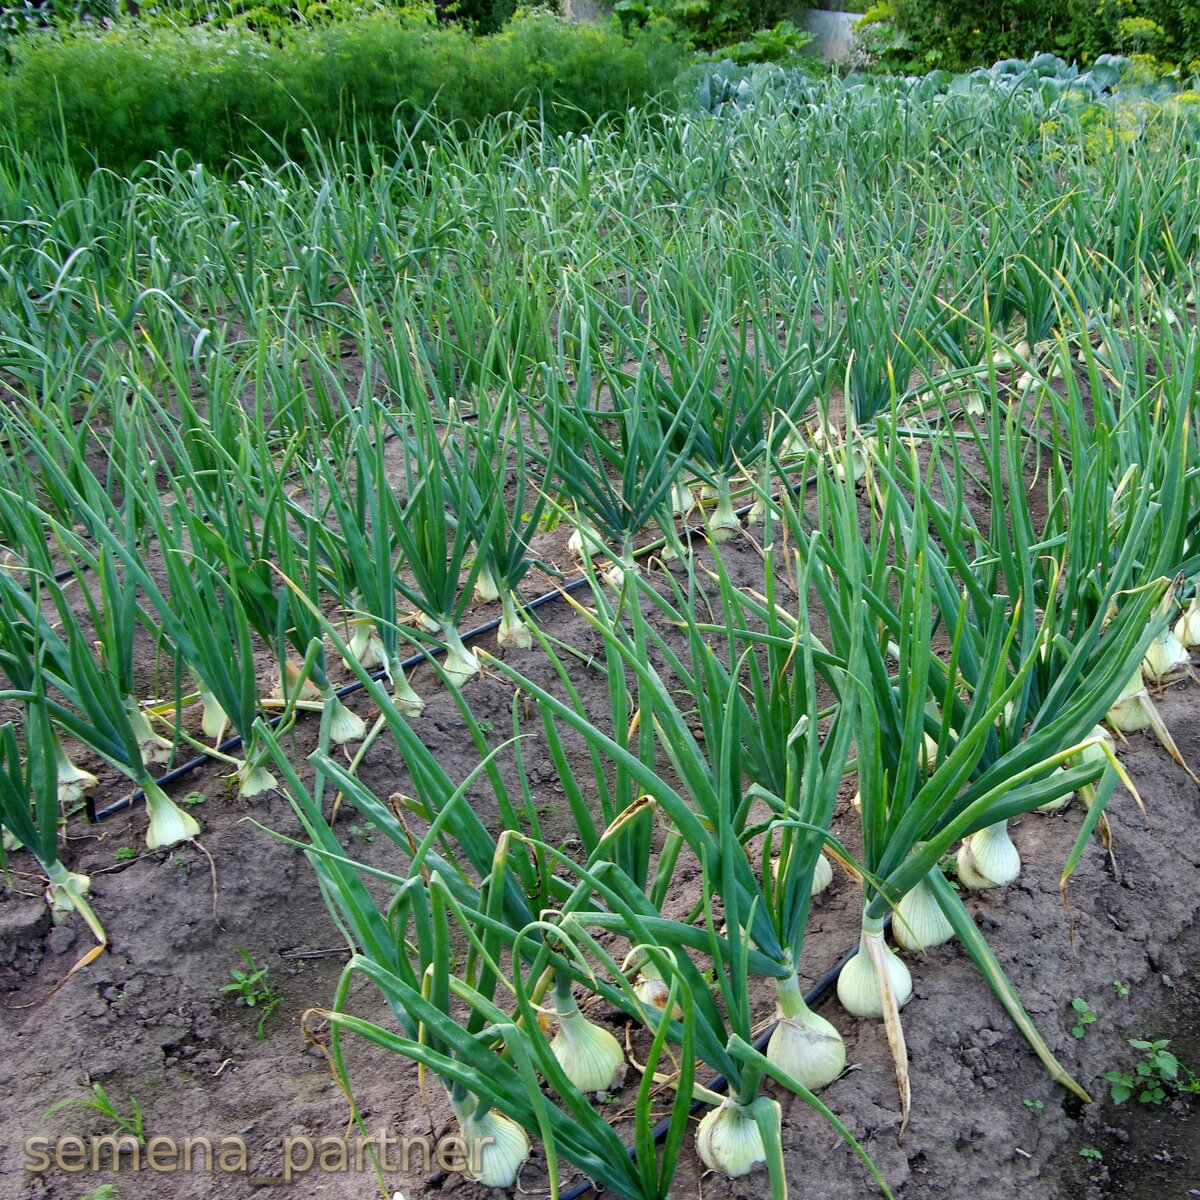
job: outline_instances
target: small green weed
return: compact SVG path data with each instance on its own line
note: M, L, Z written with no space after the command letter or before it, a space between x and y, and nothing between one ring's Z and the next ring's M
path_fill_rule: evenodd
M138 857L138 851L133 847L121 847L114 851L113 857L116 862L126 862L134 860Z
M1101 1162L1103 1157L1101 1151L1093 1147L1085 1147L1080 1149L1079 1156L1092 1162Z
M1119 980L1114 980L1112 984L1114 994L1119 998L1126 998L1129 994L1129 987Z
M1129 1045L1142 1053L1131 1074L1113 1070L1104 1073L1103 1078L1110 1083L1110 1096L1115 1104L1123 1103L1136 1093L1139 1103L1158 1105L1172 1092L1179 1094L1200 1094L1200 1079L1189 1069L1180 1064L1176 1055L1167 1049L1171 1040L1129 1039Z
M1070 1005L1075 1017L1075 1023L1071 1030L1072 1036L1078 1039L1085 1037L1087 1026L1096 1021L1096 1014L1092 1012L1086 1000L1077 996L1070 1001Z
M239 1003L260 1010L256 1031L259 1040L263 1040L265 1021L283 1001L283 995L269 979L269 966L257 964L252 954L243 947L237 946L237 950L247 964L248 970L244 971L236 967L231 970L232 981L220 987L220 992L235 994Z
M1025 1107L1032 1112L1039 1112L1043 1110L1045 1106L1044 1100L1025 1098L1022 1102Z
M119 1194L115 1186L110 1183L105 1183L99 1185L91 1191L78 1199L80 1200L120 1200Z
M119 1132L134 1137L140 1145L146 1142L143 1125L143 1113L137 1100L131 1096L129 1102L132 1111L127 1116L119 1111L101 1084L97 1082L92 1085L92 1096L88 1098L62 1100L53 1104L40 1115L39 1122L58 1111L70 1107L79 1107L91 1109L109 1118Z

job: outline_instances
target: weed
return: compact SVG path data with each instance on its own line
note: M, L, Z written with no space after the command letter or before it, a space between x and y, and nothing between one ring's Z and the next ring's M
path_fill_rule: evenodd
M1078 1039L1083 1038L1086 1032L1086 1028L1097 1019L1096 1014L1091 1011L1086 1000L1077 996L1070 1001L1070 1006L1075 1016L1075 1023L1071 1030L1072 1036Z
M238 1001L248 1007L259 1009L259 1017L256 1028L257 1038L264 1039L264 1022L283 1001L283 995L269 979L269 967L257 963L252 955L244 947L238 946L237 950L250 970L244 971L236 967L231 970L232 981L219 988L222 993L235 993Z
M1043 1110L1045 1106L1044 1100L1025 1098L1022 1102L1026 1108L1032 1112L1039 1112Z
M104 1183L99 1185L85 1195L79 1198L81 1200L120 1200L118 1192L114 1184L109 1183Z
M1114 980L1112 984L1114 994L1119 998L1126 998L1129 994L1129 987L1119 980Z
M100 1083L92 1084L92 1096L88 1098L62 1100L53 1104L40 1115L39 1121L43 1120L55 1112L68 1107L79 1107L91 1109L109 1118L120 1132L135 1138L139 1144L144 1144L146 1139L143 1126L143 1113L137 1100L131 1096L129 1100L131 1111L128 1116L119 1111Z
M121 847L115 850L113 856L117 862L126 862L134 860L138 857L138 851L133 847Z
M1129 1039L1129 1045L1142 1053L1131 1075L1113 1069L1104 1073L1103 1078L1110 1083L1110 1096L1115 1104L1123 1103L1136 1093L1139 1103L1160 1105L1170 1092L1180 1094L1200 1094L1200 1079L1189 1068L1181 1066L1175 1054L1169 1051L1170 1039Z
M1102 1161L1102 1155L1101 1151L1093 1147L1085 1147L1080 1149L1079 1156L1092 1162L1098 1162Z

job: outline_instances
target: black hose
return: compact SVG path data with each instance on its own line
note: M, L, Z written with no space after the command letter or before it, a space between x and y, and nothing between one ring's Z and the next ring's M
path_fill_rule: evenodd
M87 797L87 817L93 824L127 809L144 796L140 788L101 810L95 810L93 802ZM212 761L212 755L201 754L169 770L156 780L159 786L166 787ZM581 589L588 581L588 576L584 575L560 588L540 595L523 606L523 611L532 611L557 598ZM400 662L401 669L407 671L446 651L446 647L437 644ZM493 618L461 635L464 645L499 628L502 618ZM216 747L216 753L227 754L243 745L244 739L240 734L235 734ZM360 691L366 686L357 680L336 690L335 694L339 700ZM276 728L283 719L281 715L271 718L267 723L270 728ZM382 669L372 673L371 678L377 682L387 673Z
M86 814L90 823L96 823L129 808L144 795L140 788L101 810L96 810L91 796L85 798ZM211 755L201 754L169 770L155 781L165 788L212 761ZM544 593L522 606L522 611L531 612L552 601L581 589L589 581L586 574L560 588ZM503 618L494 618L461 635L462 642L466 644L497 629ZM428 650L404 660L401 664L402 669L407 671L444 652L444 646L430 646ZM227 754L241 746L244 740L241 735L234 735L215 748L217 753ZM359 680L336 690L336 696L340 699L362 690L364 686ZM704 536L704 527L688 527L682 531L684 537L691 538ZM747 505L734 512L740 519L752 510L753 505ZM279 716L270 719L268 726L275 729L283 718ZM385 676L383 669L372 674L372 679L377 681ZM812 476L803 482L806 490L816 478Z

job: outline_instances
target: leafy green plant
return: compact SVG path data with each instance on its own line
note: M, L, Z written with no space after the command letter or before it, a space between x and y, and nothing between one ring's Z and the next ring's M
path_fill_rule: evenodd
M677 27L685 39L698 50L714 51L769 27L783 15L784 6L776 0L618 0L612 9L628 30L657 22L668 22Z
M1012 0L1000 5L981 0L892 0L874 5L866 15L868 30L895 30L896 37L883 41L878 32L868 44L884 51L877 60L881 66L920 71L937 68L955 71L1008 59L1026 59L1048 50L1069 61L1093 62L1100 54L1122 51L1170 52L1185 60L1200 54L1200 27L1194 3L1174 4L1166 0Z
M814 35L799 29L792 21L784 20L767 29L757 29L747 38L718 48L710 55L717 60L728 59L739 66L754 63L778 63L792 59L814 40Z
M1103 1156L1101 1151L1093 1147L1084 1147L1079 1150L1079 1156L1094 1163L1098 1163L1102 1160Z
M1070 1008L1074 1018L1074 1023L1071 1030L1071 1035L1077 1039L1081 1039L1085 1036L1088 1026L1096 1021L1097 1017L1095 1013L1091 1011L1087 1001L1081 997L1076 996L1071 999Z
M1115 1104L1121 1104L1136 1094L1138 1103L1160 1105L1170 1093L1184 1094L1200 1094L1200 1080L1194 1072L1180 1063L1176 1055L1167 1048L1170 1044L1170 1039L1153 1040L1130 1038L1127 1044L1142 1053L1130 1074L1114 1070L1106 1071L1102 1077L1110 1083L1110 1096Z
M655 26L626 36L610 25L571 26L544 12L523 15L494 37L474 39L457 27L418 27L393 11L365 10L326 25L287 25L270 41L247 29L120 25L102 34L81 28L54 39L19 39L12 43L13 67L0 80L0 107L12 132L26 148L66 149L75 161L128 169L167 150L216 166L236 155L263 155L275 161L306 155L306 138L299 129L334 138L393 129L394 117L414 133L428 125L428 117L474 126L497 114L526 111L551 127L576 128L608 112L620 112L669 86L684 56Z
M239 1003L259 1011L256 1033L259 1040L264 1039L264 1027L267 1019L283 1001L284 997L278 988L269 978L269 966L257 963L253 955L243 947L237 946L237 950L246 963L246 971L236 967L231 969L232 981L219 989L222 994L234 994Z
M115 1185L108 1183L104 1183L98 1185L86 1194L80 1197L79 1200L120 1200L118 1191Z

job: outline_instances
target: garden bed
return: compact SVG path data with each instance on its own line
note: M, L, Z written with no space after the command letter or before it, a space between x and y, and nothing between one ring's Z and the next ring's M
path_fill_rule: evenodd
M709 1063L770 1024L796 935L765 927L772 846L874 863L879 898L936 877L965 941L980 930L1049 1047L1093 1103L1056 1084L957 944L910 956L915 988L904 1015L914 1099L906 1131L882 1025L847 1017L830 992L813 1002L844 1037L850 1068L820 1092L901 1200L1124 1186L1151 1161L1195 1179L1185 1095L1113 1106L1104 1074L1133 1071L1139 1041L1169 1040L1193 1068L1196 941L1197 784L1141 733L1118 750L1147 807L1118 789L1108 806L1113 855L1089 838L1063 904L1058 885L1085 808L1006 814L1025 869L1009 887L960 894L945 881L958 840L1048 789L1112 782L1077 755L1160 627L1200 570L1195 402L1195 132L1178 111L1101 104L1104 78L1042 86L1037 69L989 80L738 95L723 116L642 118L561 140L520 124L383 163L376 146L331 148L315 173L246 167L234 185L172 162L134 182L12 173L0 338L10 457L3 460L5 712L28 747L53 720L78 763L100 775L87 825L77 804L64 828L63 861L88 875L109 946L71 975L90 943L77 916L52 927L30 857L14 852L0 914L9 1104L0 1120L0 1187L24 1198L238 1197L273 1188L299 1196L482 1194L465 1173L444 1088L402 1056L347 1033L345 1080L334 1068L345 1014L422 1033L418 1054L461 1026L494 975L517 972L475 1009L474 1039L440 1067L502 1071L532 1044L571 1121L524 1070L506 1101L620 1153L578 1088L557 1082L519 976L573 978L586 1012L646 1062L652 1040L619 970L595 965L631 949L630 904L654 903L657 943L708 1006ZM153 702L161 730L200 739L200 703L183 695L228 664L240 664L240 731L256 740L281 663L306 655L326 711L283 726L271 766L283 783L243 797L217 766L201 766L173 790L204 829L166 850L145 849L143 805L116 805L145 774L86 727L113 715L74 678L112 679L109 709ZM426 706L405 725L366 673L341 662L348 612L407 651L481 626L482 674L457 688L423 660L408 671ZM871 1195L868 1172L809 1105L767 1082L782 1105L784 1160L792 1194ZM789 905L808 919L799 981L823 979L859 940L862 888L843 868L808 914L808 877L791 875ZM497 644L498 607L466 599L501 538L516 549L542 641L529 652ZM640 550L677 535L671 500L683 479L708 485L707 532L737 534L667 565ZM625 1140L671 1109L670 1087L638 1097L635 1067L599 1110ZM767 1178L701 1176L688 1133L671 1196L762 1196ZM1187 678L1156 696L1186 762L1200 762L1195 684ZM626 590L605 573L583 581L567 547L573 521L621 557ZM370 728L380 704L393 723L360 752L361 733L333 739L335 688ZM900 811L921 817L920 836L886 865L877 834ZM384 1131L402 1167L377 1181L358 1137ZM93 1170L90 1140L129 1132L120 1171ZM525 1195L551 1189L543 1141L518 1179ZM728 511L775 494L771 532ZM334 787L346 792L322 858L301 851L322 837ZM1097 149L1124 121L1137 125L1124 159ZM329 886L336 846L366 874ZM363 972L393 964L391 1011ZM586 968L565 952L571 932L592 937ZM54 206L74 186L83 235ZM562 1190L582 1195L588 1179L563 1159ZM743 924L756 942L754 970L736 961ZM617 883L574 893L586 865ZM584 915L550 929L569 899Z
M51 928L32 884L16 878L4 901L6 1066L12 1099L0 1129L0 1176L7 1194L70 1200L107 1181L125 1198L243 1197L283 1174L282 1139L291 1138L291 1178L280 1195L359 1197L375 1186L367 1158L355 1170L356 1131L350 1131L344 1167L336 1143L347 1136L347 1106L320 1048L322 1022L309 1019L317 1044L303 1037L301 1016L330 998L347 956L300 853L249 823L297 834L290 808L278 793L249 803L233 801L212 770L196 776L206 830L201 845L113 862L121 847L138 848L141 814L111 817L99 826L73 825L71 843L76 868L93 873L95 899L111 938L111 951L45 999L85 945L74 925ZM1200 863L1196 789L1161 748L1137 734L1121 753L1149 809L1145 823L1127 794L1109 805L1117 870L1095 840L1071 883L1074 942L1057 891L1062 858L1081 816L1078 805L1052 817L1030 814L1013 831L1025 865L1019 883L971 902L972 910L1049 1045L1098 1101L1086 1109L1051 1082L968 960L951 945L913 962L916 995L903 1013L913 1067L914 1114L902 1143L892 1067L880 1024L849 1019L829 994L819 1007L844 1033L851 1070L823 1093L904 1200L972 1192L985 1200L1063 1176L1101 1196L1120 1194L1091 1179L1120 1168L1125 1131L1179 1124L1168 1163L1154 1162L1154 1180L1186 1182L1197 1161L1194 1131L1173 1109L1112 1108L1101 1074L1133 1063L1126 1037L1175 1038L1182 1058L1195 1043L1194 1014L1172 1000L1194 986L1196 893L1180 884ZM185 1138L209 1138L219 1159L213 1173L134 1171L127 1154L119 1172L24 1171L24 1139L90 1138L118 1131L111 1120L84 1108L66 1108L39 1120L53 1102L84 1098L97 1082L126 1116L138 1101L147 1138L163 1138L158 1162L169 1165ZM366 1127L400 1139L389 1162L420 1167L425 1145L454 1132L439 1087L420 1088L415 1066L356 1043L349 1052L351 1078ZM873 1188L858 1162L814 1113L797 1101L784 1111L785 1144L792 1187L836 1198L866 1195ZM856 887L842 872L814 914L802 975L812 983L853 943L857 918ZM415 726L456 778L470 770L476 755L452 701L437 696ZM256 1035L258 1013L223 991L246 949L282 998ZM1159 703L1185 757L1200 759L1200 726L1192 683L1169 687ZM411 1198L452 1190L474 1196L479 1187L434 1159L430 1169L389 1172L387 1183ZM763 1182L700 1177L686 1158L672 1187L675 1196L756 1196ZM399 786L405 768L395 749L376 743L362 777L382 795ZM480 720L504 721L513 691L493 677L473 685L466 695ZM365 825L346 812L338 830L349 855L384 867L390 858ZM563 605L545 611L548 632L577 640L579 622ZM243 1139L247 1171L220 1170L222 1139ZM1076 996L1097 1016L1080 1039L1071 1036ZM370 988L358 987L353 1009L387 1019ZM553 811L553 771L533 764L531 776ZM535 1154L521 1180L535 1194L546 1181ZM670 898L686 909L698 895L694 875ZM602 1007L590 1011L622 1035L626 1023ZM753 561L749 546L725 550L732 564ZM633 1098L616 1095L611 1111L619 1123ZM1088 1146L1101 1149L1101 1163L1071 1157ZM314 730L302 726L295 749L300 757ZM773 1002L763 988L760 1019L769 1021ZM1173 871L1159 869L1168 843ZM239 1142L224 1142L233 1167ZM592 676L598 704L607 685Z

